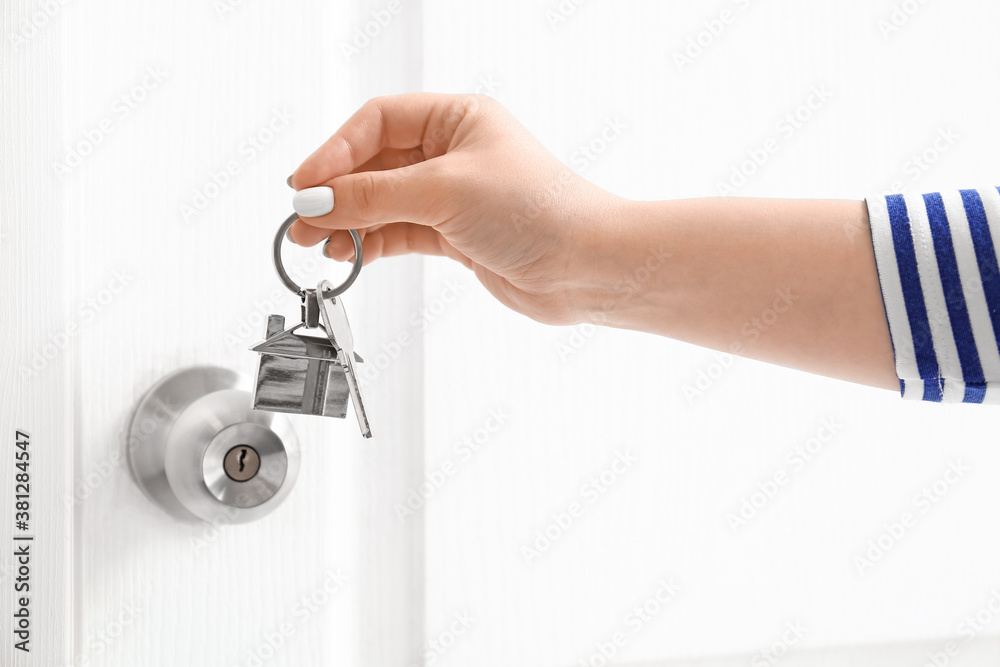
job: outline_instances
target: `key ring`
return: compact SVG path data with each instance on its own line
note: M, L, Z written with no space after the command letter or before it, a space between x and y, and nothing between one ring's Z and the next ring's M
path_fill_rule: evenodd
M284 268L281 257L281 245L289 228L299 217L297 213L292 213L284 222L278 230L273 245L273 260L276 271L283 284L290 290L301 297L305 295L305 290L296 284L287 273ZM331 296L337 296L345 292L354 282L360 273L363 263L363 251L361 238L357 230L351 228L350 232L354 246L355 258L351 271L346 280L327 294Z

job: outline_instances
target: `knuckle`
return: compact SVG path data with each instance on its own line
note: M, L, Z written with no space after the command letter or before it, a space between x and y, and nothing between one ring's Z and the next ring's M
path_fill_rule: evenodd
M476 94L468 94L462 96L455 100L452 109L452 117L459 121L475 115L487 106L492 99L487 96Z
M374 177L370 172L362 172L353 180L352 191L352 195L357 212L361 215L369 215L374 207L376 190L376 185Z
M468 114L478 107L478 103L473 94L465 94L461 95L453 95L449 97L442 107L443 112L442 117L444 126L449 127L453 127L460 123Z
M494 98L489 95L478 93L469 96L467 103L467 115L471 116L475 115L486 116L491 116L497 113L503 106Z
M370 97L362 106L359 115L367 118L380 117L383 113L383 109L388 105L391 96L383 96Z
M363 108L368 111L375 109L380 108L384 102L386 98L385 96L377 96L369 98L363 105Z
M475 108L489 108L499 103L492 96L480 93L476 93L470 96L471 100L471 103L475 105Z

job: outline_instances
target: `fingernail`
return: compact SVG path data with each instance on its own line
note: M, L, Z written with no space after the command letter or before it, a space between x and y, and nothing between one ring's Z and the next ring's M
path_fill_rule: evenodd
M309 217L318 217L330 213L334 207L334 193L332 188L327 186L318 186L298 191L293 198L293 208L300 216Z
M286 179L286 183L289 187L294 189L294 187L291 182L292 176L290 176Z

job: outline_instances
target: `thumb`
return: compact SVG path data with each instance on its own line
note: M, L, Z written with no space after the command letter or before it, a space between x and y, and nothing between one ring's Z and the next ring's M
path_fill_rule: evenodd
M293 198L293 207L302 220L311 226L329 229L363 229L378 224L403 221L427 225L432 225L442 218L441 206L445 202L444 187L446 181L440 173L437 158L395 169L352 173L335 178L323 185L299 190Z

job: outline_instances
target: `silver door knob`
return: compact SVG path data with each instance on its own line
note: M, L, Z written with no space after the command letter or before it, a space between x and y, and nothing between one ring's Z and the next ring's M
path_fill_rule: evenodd
M287 418L271 412L254 410L248 382L229 369L205 366L181 369L162 378L142 397L134 412L129 431L129 459L137 481L147 497L174 517L182 520L239 523L255 520L273 511L290 492L299 470L300 452L297 440Z

